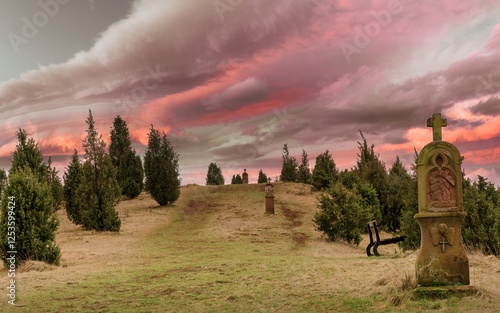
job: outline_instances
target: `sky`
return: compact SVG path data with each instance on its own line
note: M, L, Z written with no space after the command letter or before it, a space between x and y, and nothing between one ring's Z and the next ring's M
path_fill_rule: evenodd
M209 162L216 162L222 169L226 182L246 168L251 182L256 182L259 168L273 178L280 173L283 144L287 143L291 154L299 160L303 149L308 153L311 169L317 155L328 149L340 170L355 166L361 131L388 168L398 155L408 170L416 155L432 138L432 130L426 127L426 119L439 111L449 123L443 130L443 139L456 145L464 157L463 166L467 176L475 180L479 174L500 186L500 3L495 0L355 0L91 0L5 0L0 4L0 115L0 168L9 169L11 154L16 144L15 132L20 128L25 129L62 174L69 163L74 148L83 156L82 140L85 136L87 112L92 109L97 128L107 143L114 117L120 115L128 124L134 149L141 155L145 153L150 125L166 133L179 155L182 184L204 184Z

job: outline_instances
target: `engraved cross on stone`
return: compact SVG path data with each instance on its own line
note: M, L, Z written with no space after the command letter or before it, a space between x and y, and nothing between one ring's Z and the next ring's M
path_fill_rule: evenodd
M441 141L442 139L442 127L446 127L447 125L447 120L442 118L440 113L434 113L431 118L428 118L427 123L427 127L432 127L433 129L433 141Z
M448 243L446 240L445 236L442 236L441 239L442 240L438 243L442 244L442 251L444 254L445 250L445 244L449 244Z

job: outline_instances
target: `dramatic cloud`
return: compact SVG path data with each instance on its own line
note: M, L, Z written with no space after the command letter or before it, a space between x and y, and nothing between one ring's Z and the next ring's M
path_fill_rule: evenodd
M80 52L65 63L48 65L23 73L19 79L0 83L0 132L0 154L5 165L15 144L14 133L20 126L36 138L46 155L58 155L61 169L74 148L81 152L81 141L89 108L94 113L98 129L107 137L114 116L121 114L129 125L134 146L140 153L144 151L150 124L168 133L181 156L181 174L184 183L202 183L209 162L218 162L227 178L245 168L256 173L262 167L272 177L279 173L281 149L286 141L297 158L304 147L312 160L325 149L330 150L339 166L347 169L355 164L360 129L389 166L399 154L407 166L413 161L414 149L420 150L431 138L430 130L425 127L425 121L432 113L442 112L450 125L444 130L444 139L457 145L466 157L464 164L468 175L483 174L499 184L500 108L500 6L494 0L451 1L411 1L385 0L355 1L327 0L295 1L283 0L225 1L142 0L134 2L128 17L110 26L87 51Z
M492 97L487 100L483 102L483 101L479 102L478 104L471 108L471 112L475 114L493 115L494 116L500 114L500 100L496 97Z

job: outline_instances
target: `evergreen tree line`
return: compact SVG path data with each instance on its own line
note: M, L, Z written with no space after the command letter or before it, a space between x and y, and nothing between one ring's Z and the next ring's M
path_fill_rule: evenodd
M235 174L237 175L233 175L231 180L231 184L243 184L243 180L241 175L239 174Z
M389 170L374 151L374 145L369 145L364 135L360 132L361 140L358 144L358 150L356 166L348 170L339 171L328 149L316 157L316 163L311 174L307 154L303 149L301 164L289 154L288 145L284 144L280 180L311 184L313 189L323 191L318 198L318 211L313 219L317 229L325 234L329 240L359 244L361 240L361 233L366 232L366 223L375 218L386 231L405 234L408 238L399 244L405 250L414 250L420 246L420 228L414 217L418 210L416 164L411 164L412 174L408 172L398 156ZM487 254L500 255L500 187L496 187L484 177L478 176L478 182L463 178L464 210L467 214L463 224L463 238L466 245L474 249L478 249Z
M16 235L15 248L17 252L16 262L33 259L58 264L60 259L60 249L55 243L55 232L58 226L55 211L65 206L69 220L87 229L102 231L119 231L121 222L114 207L122 197L135 198L144 188L161 205L167 205L177 200L180 193L180 184L178 162L179 156L174 150L165 133L157 130L151 125L143 166L140 156L132 149L127 125L119 116L115 118L111 131L109 150L96 129L91 110L88 112L86 136L82 142L85 154L81 162L76 149L64 174L64 187L50 157L44 162L44 156L33 138L28 138L26 131L20 128L16 133L18 143L12 154L12 162L8 177L4 170L0 170L0 185L1 205L0 232L5 234L14 231ZM413 216L417 213L417 183L415 173L410 175L398 157L388 170L361 133L361 140L358 144L357 165L349 170L338 170L331 154L327 150L316 157L314 169L310 172L307 152L303 151L300 165L289 153L287 143L283 149L283 159L280 180L301 182L311 184L314 189L323 191L318 198L318 211L314 218L315 227L331 240L338 240L359 244L367 222L376 218L386 230L405 234L408 238L400 245L405 249L417 249L420 243L420 229ZM463 180L465 220L463 226L463 238L467 246L498 256L500 252L500 189L483 177L479 175L477 181ZM216 163L210 163L206 183L212 185L225 184L221 169ZM7 236L1 236L0 241L0 256L5 263L13 245ZM267 183L267 175L259 170L258 183ZM240 174L233 176L232 183L243 183ZM14 224L9 217L12 212L15 217Z
M206 178L206 185L224 185L225 181L223 176L221 167L212 161L209 165ZM267 175L260 168L258 175L258 179L257 183L267 183L268 179ZM243 177L239 174L234 174L231 179L231 184L243 184Z
M414 217L418 210L416 164L411 164L411 173L405 168L398 155L391 167L387 168L374 151L374 145L369 145L362 132L360 132L361 138L358 147L356 166L348 170L339 171L331 154L328 150L318 155L313 170L310 170L307 152L303 148L300 165L295 157L290 155L287 143L284 144L282 155L281 181L311 184L313 189L323 191L318 198L318 211L314 218L314 223L317 229L325 234L329 240L360 244L361 234L366 231L366 225L368 221L376 219L381 227L389 232L406 234L407 239L399 244L404 250L414 250L420 246L420 228ZM500 187L496 187L480 175L476 183L464 178L464 210L467 214L463 224L463 239L466 245L474 249L478 249L487 254L500 255ZM224 180L221 168L215 163L210 163L206 180L206 185L224 185ZM267 183L267 177L260 169L257 183ZM232 177L231 184L242 184L242 177L237 174Z
M108 150L101 134L97 132L91 110L88 112L86 136L81 143L85 153L81 162L76 149L73 154L72 159L63 176L64 186L50 158L45 163L42 152L33 138L28 138L26 131L20 128L16 135L18 143L12 154L12 162L8 177L4 169L0 170L1 215L0 222L0 233L16 232L15 248L17 252L16 262L22 262L26 260L39 260L58 265L60 258L60 250L55 243L55 232L59 224L54 211L65 206L68 218L74 223L87 230L108 231L119 231L121 223L115 207L122 197L135 198L145 189L162 206L176 201L180 194L180 186L178 156L165 133L154 129L152 125L148 137L148 145L144 159L144 168L141 158L131 147L129 132L126 122L117 116L114 121L111 131L111 141ZM12 242L5 235L0 240L0 256L7 265L8 251L12 251ZM9 214L15 216L15 220L9 219Z

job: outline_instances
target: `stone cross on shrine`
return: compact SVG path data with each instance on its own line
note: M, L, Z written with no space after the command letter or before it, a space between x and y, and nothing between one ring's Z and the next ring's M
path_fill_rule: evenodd
M442 140L442 127L446 127L447 125L447 120L442 118L440 113L434 113L431 117L427 119L427 127L432 127L433 129L433 141L438 141Z

